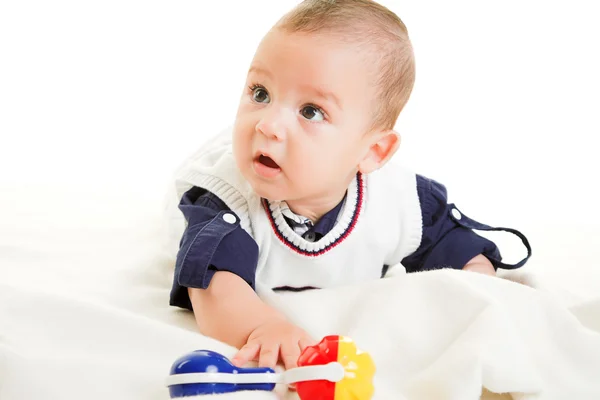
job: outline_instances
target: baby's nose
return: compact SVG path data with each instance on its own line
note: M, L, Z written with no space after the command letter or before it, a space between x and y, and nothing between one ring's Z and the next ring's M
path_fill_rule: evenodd
M264 135L265 136L269 139L279 141L283 140L284 136L281 129L275 128L277 127L272 127L265 124L261 124L257 125L257 131Z
M280 141L285 139L287 130L289 123L286 119L287 119L286 113L272 110L274 111L266 112L263 116L258 122L256 126L256 130L268 138L272 140Z

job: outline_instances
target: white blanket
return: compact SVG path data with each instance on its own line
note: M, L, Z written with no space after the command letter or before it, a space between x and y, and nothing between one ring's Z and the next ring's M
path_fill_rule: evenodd
M163 249L160 200L133 194L89 192L87 204L69 202L74 193L49 188L42 203L34 191L24 188L3 188L0 207L0 400L43 399L169 399L163 381L174 359L196 348L209 348L231 357L236 350L197 333L191 313L167 306L174 255ZM483 391L483 398L502 398L535 399L600 399L600 299L592 296L600 291L595 265L587 264L563 270L554 265L543 274L539 264L528 267L540 286L539 290L501 279L456 271L444 271L407 275L398 270L395 277L358 286L273 297L271 301L316 337L341 333L352 337L362 349L371 353L377 366L375 399L478 399ZM278 393L246 392L214 397L226 399L276 399ZM545 253L568 254L570 249L550 249ZM281 397L293 399L297 395L277 389ZM574 287L573 270L584 276ZM540 232L537 250L545 243Z

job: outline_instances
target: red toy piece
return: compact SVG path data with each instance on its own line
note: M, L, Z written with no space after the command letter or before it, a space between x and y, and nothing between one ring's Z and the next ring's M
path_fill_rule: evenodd
M297 382L296 386L298 394L301 399L320 400L368 400L373 396L374 388L372 382L375 371L375 366L372 359L368 353L364 353L359 350L351 339L341 336L334 335L325 337L319 344L305 349L298 360L298 366L324 365L333 362L338 362L343 366L345 373L344 379L338 383L322 380Z

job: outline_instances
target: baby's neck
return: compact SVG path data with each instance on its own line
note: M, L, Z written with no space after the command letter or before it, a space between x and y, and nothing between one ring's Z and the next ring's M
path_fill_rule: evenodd
M347 190L345 189L340 193L331 193L326 196L322 197L309 199L291 200L286 201L287 204L291 211L298 215L308 218L314 224L323 216L336 207L343 199Z

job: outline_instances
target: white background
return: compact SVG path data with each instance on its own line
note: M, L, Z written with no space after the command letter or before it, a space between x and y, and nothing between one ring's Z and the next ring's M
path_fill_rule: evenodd
M173 169L206 138L232 122L248 66L260 38L284 12L298 2L293 0L217 1L113 1L0 1L0 190L19 184L60 191L64 184L104 191L146 193L149 197L163 194ZM396 127L404 138L400 156L418 171L447 185L451 199L467 214L486 223L526 229L535 224L555 225L569 222L599 227L598 150L600 95L599 27L595 1L434 1L382 1L406 22L417 54L417 81L413 95Z

